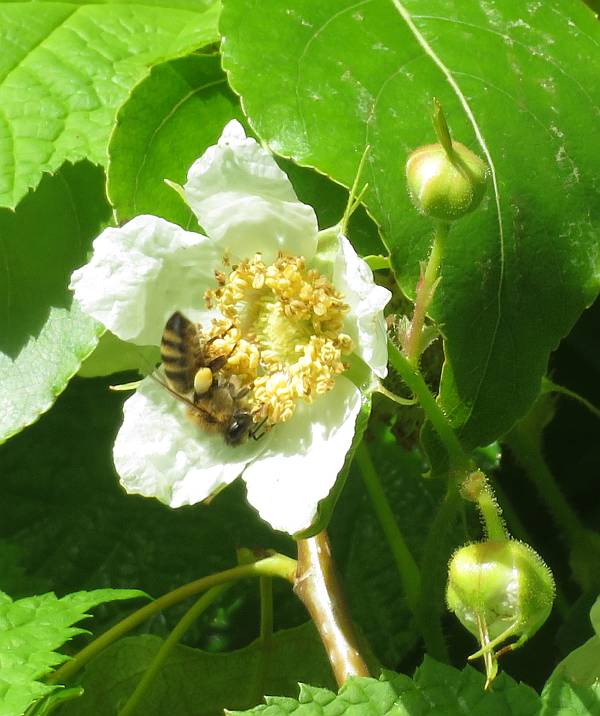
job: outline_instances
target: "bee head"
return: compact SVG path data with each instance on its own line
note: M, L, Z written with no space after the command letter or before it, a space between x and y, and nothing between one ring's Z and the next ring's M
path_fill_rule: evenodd
M251 414L244 412L238 412L233 415L224 435L226 443L230 445L238 445L242 443L246 440L250 433L251 428L253 424L253 418Z

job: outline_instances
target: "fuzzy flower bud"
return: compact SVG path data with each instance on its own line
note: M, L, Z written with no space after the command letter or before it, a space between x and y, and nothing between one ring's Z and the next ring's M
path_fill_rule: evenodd
M555 591L553 577L548 567L534 550L526 544L511 540L481 542L468 545L457 550L450 561L446 596L448 607L454 613L466 629L476 636L482 648L468 658L484 657L489 685L497 673L496 657L500 654L520 647L542 626L551 611ZM517 640L497 652L493 650L512 636Z

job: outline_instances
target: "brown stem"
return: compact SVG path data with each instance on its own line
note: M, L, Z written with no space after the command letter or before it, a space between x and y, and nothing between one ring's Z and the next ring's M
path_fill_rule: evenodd
M316 626L331 664L334 675L340 687L350 676L370 676L368 668L359 651L356 637L332 557L330 545L326 531L322 531L312 538L298 540L298 567L294 587L294 591L304 604Z

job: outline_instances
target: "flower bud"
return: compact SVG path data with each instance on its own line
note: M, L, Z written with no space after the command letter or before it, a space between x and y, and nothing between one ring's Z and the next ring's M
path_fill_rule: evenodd
M448 146L449 151L440 143L422 146L411 153L406 164L406 173L409 192L413 203L420 212L437 220L448 222L458 219L477 208L484 196L487 180L487 165L475 154L459 142L452 142Z
M511 540L491 541L469 544L457 550L450 561L446 596L448 607L454 613L466 629L476 636L482 648L468 659L485 656L489 683L494 677L497 669L495 660L499 653L520 647L543 625L551 610L555 591L552 573L536 552L526 544ZM511 637L518 638L499 652L494 653L494 649Z

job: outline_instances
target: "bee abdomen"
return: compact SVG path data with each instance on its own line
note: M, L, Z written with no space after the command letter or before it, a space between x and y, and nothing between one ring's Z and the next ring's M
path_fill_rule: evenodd
M160 352L165 371L165 376L170 387L177 392L185 394L193 388L193 374L194 368L192 354L191 338L196 334L193 324L179 312L175 312L168 320L165 326L161 340Z

